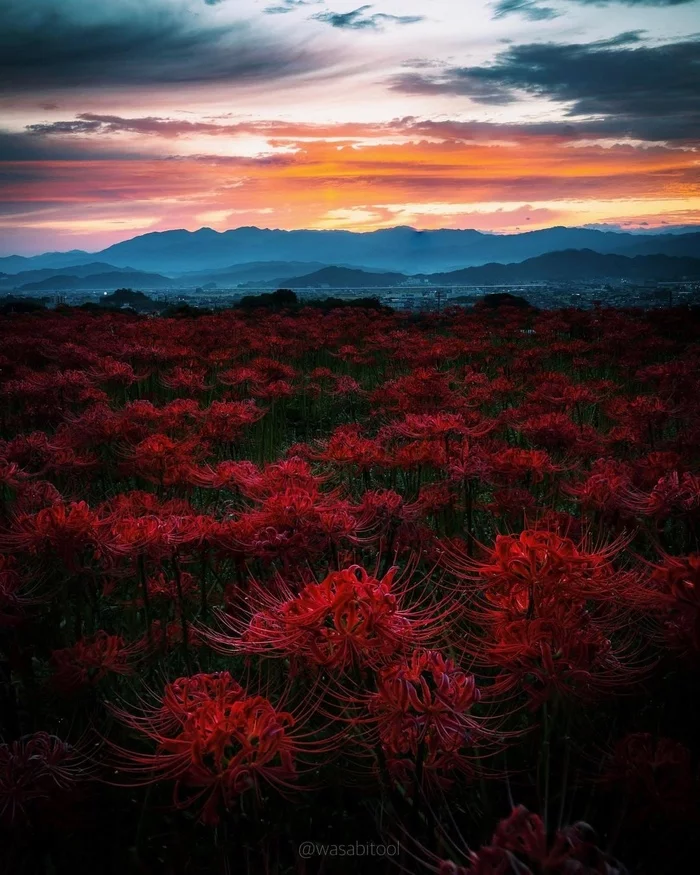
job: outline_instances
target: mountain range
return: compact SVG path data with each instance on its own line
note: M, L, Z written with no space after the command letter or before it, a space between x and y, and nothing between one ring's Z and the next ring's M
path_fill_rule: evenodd
M410 281L424 281L436 285L501 285L553 281L569 282L580 280L678 281L686 278L700 279L700 259L696 258L655 255L626 256L601 254L585 249L553 252L517 263L505 264L495 263L448 272L411 276L395 273L376 273L357 270L328 267L305 276L280 280L274 284L296 290L307 288L362 288L399 286Z
M494 263L452 271L413 275L396 272L379 272L336 266L325 266L296 277L279 277L247 284L256 288L289 288L295 290L314 289L385 288L422 284L449 286L493 286L548 282L596 281L678 281L686 279L700 280L700 259L696 258L661 255L646 255L628 256L599 253L585 249L557 251L511 264ZM126 269L115 269L82 276L70 273L71 268L65 268L60 272L45 277L46 269L29 271L12 276L0 276L0 287L25 292L49 292L75 290L112 290L123 287L145 290L171 289L177 281L161 275ZM32 282L17 284L23 277L43 275Z
M597 253L626 256L647 255L694 257L700 255L700 231L647 234L580 228L557 227L509 235L488 234L474 230L420 230L402 226L369 232L301 230L289 231L245 227L219 232L206 227L193 232L181 230L147 233L113 245L95 254L77 250L26 257L14 255L0 258L0 272L11 276L0 277L4 287L40 282L48 276L27 278L26 273L50 268L54 276L66 273L80 278L119 270L140 271L180 280L177 285L192 285L213 282L231 284L271 280L278 276L300 276L326 266L340 266L368 271L387 271L413 275L449 272L493 263L508 265L562 250L590 250Z

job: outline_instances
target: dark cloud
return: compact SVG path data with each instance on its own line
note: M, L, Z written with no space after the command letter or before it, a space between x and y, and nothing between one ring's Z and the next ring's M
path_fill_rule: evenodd
M417 71L412 71L400 74L394 78L391 86L393 90L409 94L418 94L425 95L438 94L461 95L470 97L473 101L490 105L507 104L511 103L514 99L509 91L505 89L498 83L492 84L480 81L468 72L469 68L446 68L432 75Z
M513 14L519 14L532 21L549 20L557 17L561 14L551 7L541 6L537 0L499 0L494 7L494 18L501 18Z
M17 2L0 2L0 91L50 90L107 86L210 82L258 82L273 81L323 67L323 59L299 45L292 45L252 31L250 25L242 22L224 23L203 10L196 13L182 0L151 0L147 4L133 0L109 0L93 5L77 0L33 0L30 6Z
M498 19L513 14L519 14L532 21L548 20L558 17L563 13L541 3L540 0L499 0L494 5L494 18ZM628 6L647 7L667 7L687 4L698 0L568 0L581 5L604 7L619 4Z
M0 130L0 162L36 162L109 160L126 161L150 156L132 151L128 153L106 140L97 146L91 141L66 138L59 140L39 137L29 131L15 132ZM13 179L20 170L15 166L8 177ZM64 121L63 125L69 125L74 123Z
M192 121L159 117L124 118L119 116L82 113L71 119L27 125L23 134L7 134L16 143L15 154L21 158L21 148L46 157L55 157L58 150L74 149L67 146L69 139L81 150L91 149L90 143L98 144L100 156L106 148L120 148L117 141L101 136L125 132L170 139L191 135L225 136L234 137L243 134L266 138L272 148L294 143L301 145L306 140L344 137L348 146L358 139L370 139L376 136L407 135L414 139L449 142L478 143L498 141L521 142L531 137L554 138L560 142L574 142L586 138L594 139L618 132L604 118L587 121L548 121L521 123L482 121L433 120L409 116L378 124L367 125L355 123L324 125L258 120L227 122ZM653 148L663 152L679 146L656 144Z
M193 122L154 117L132 118L123 118L119 116L82 113L72 120L33 124L26 127L27 132L36 136L57 135L72 135L108 134L122 132L157 135L167 137L175 137L188 134L230 134L239 132L241 125L220 125L203 122Z
M280 2L275 5L267 7L262 11L267 14L286 14L294 11L297 9L313 5L317 5L323 1L321 0L280 0Z
M334 13L329 11L315 14L312 18L329 24L333 27L341 29L366 29L377 30L388 24L407 25L425 20L423 16L399 16L380 13L366 14L374 7L370 5L365 5L347 13Z
M693 39L670 44L641 45L639 32L628 32L611 40L584 44L539 43L513 46L500 53L489 66L445 68L441 73L407 72L394 80L393 88L408 93L465 95L483 104L503 104L515 102L525 93L566 104L569 117L593 117L593 125L600 134L607 132L650 140L688 139L697 141L700 128L700 41Z

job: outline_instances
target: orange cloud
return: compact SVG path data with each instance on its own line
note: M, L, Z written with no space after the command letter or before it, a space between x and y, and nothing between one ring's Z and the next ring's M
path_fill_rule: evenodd
M100 133L100 146L90 154L88 139L46 133L39 137L46 151L52 142L65 153L72 141L81 146L72 157L0 162L0 173L5 181L0 197L0 227L13 227L16 240L41 228L43 235L60 239L73 228L81 239L98 247L132 235L135 228L199 227L207 217L215 228L254 223L283 228L336 227L364 230L409 222L419 227L470 227L507 231L525 227L623 220L664 222L665 217L683 214L686 222L700 221L700 194L697 188L698 161L696 151L659 145L578 141L572 133L545 133L512 126L421 123L408 119L378 126L349 124L321 126L279 122L249 122L232 125L228 133L196 131L195 148L211 148L211 154L192 154L191 128L184 128L181 154L173 156L173 129L136 134L129 153L105 156L105 137L113 137L113 154L123 133ZM262 139L266 150L254 156L236 153L238 135ZM152 157L154 134L163 148L162 157ZM139 136L150 137L148 150L139 149Z

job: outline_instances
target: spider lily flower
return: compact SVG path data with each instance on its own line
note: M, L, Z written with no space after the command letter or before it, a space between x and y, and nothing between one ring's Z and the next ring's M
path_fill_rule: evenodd
M7 743L0 743L0 822L4 822L11 827L30 824L35 827L38 813L48 811L54 806L64 806L70 794L90 773L85 758L77 747L73 747L54 735L41 731Z
M128 645L121 636L111 635L101 629L93 636L79 640L74 646L52 651L50 663L53 671L51 682L56 689L65 694L72 694L96 685L110 675L124 675L132 673L136 661L143 653L143 646L138 643Z
M284 656L301 665L311 666L341 675L360 669L380 667L397 654L419 645L437 632L450 610L446 604L406 607L400 592L395 592L393 584L397 569L392 567L381 580L372 576L356 564L341 571L331 572L321 583L308 583L299 592L275 595L258 587L249 596L250 619L242 622L238 616L220 615L224 626L237 633L237 637L210 632L212 644L224 652Z
M588 824L581 822L557 830L552 839L548 839L542 819L537 815L531 813L523 806L516 806L510 815L499 823L489 843L476 851L465 849L466 865L460 865L450 860L435 859L431 869L441 875L541 875L613 875L628 875L627 869L609 854L598 847L594 831Z
M166 686L158 705L137 713L113 707L114 714L128 727L152 743L155 749L153 753L140 753L112 744L114 766L121 777L115 780L141 786L165 780L174 781L173 804L175 808L199 807L200 818L204 823L217 824L223 811L234 808L242 794L250 791L259 799L266 784L285 794L295 788L299 778L298 758L303 752L323 749L325 743L313 744L302 730L305 718L275 707L270 700L261 695L250 695L227 671L181 678Z

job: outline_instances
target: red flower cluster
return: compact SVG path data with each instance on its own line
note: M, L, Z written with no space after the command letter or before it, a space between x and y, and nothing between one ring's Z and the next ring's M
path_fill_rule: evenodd
M376 667L420 641L425 636L427 620L421 615L402 608L399 598L391 591L396 569L392 569L380 580L367 574L363 568L356 566L341 571L331 572L321 583L309 583L297 594L254 614L236 646L245 653L279 654L291 657L305 665L313 665L346 673L354 668Z
M495 831L489 845L469 854L469 863L465 866L459 866L449 861L441 861L438 870L441 875L540 875L628 875L625 867L595 845L595 835L587 824L581 823L559 830L550 844L542 820L522 806L514 808L509 817L501 821Z
M165 779L175 779L175 805L184 808L204 799L200 819L213 825L219 821L221 808L230 809L242 793L252 789L258 794L263 780L285 790L296 779L295 744L291 731L296 723L292 715L275 709L268 699L261 696L249 696L228 672L179 679L166 686L159 709L139 717L121 712L121 717L126 723L156 744L156 753L139 754L118 748L118 765L132 773L144 773L143 784Z
M441 776L456 770L469 770L468 750L474 736L481 738L486 734L469 712L481 697L474 676L457 668L452 660L435 651L418 650L402 660L379 671L377 677L377 691L369 697L368 707L375 720L380 742L392 773L404 778L412 773L419 782L439 781Z
M461 855L468 875L621 873L582 825L557 831L543 827L584 816L651 871L682 870L672 846L661 849L658 835L668 826L698 824L696 770L700 724L693 711L700 655L700 325L692 310L539 310L482 305L419 315L356 307L249 312L245 307L174 318L68 309L0 319L0 636L0 798L6 820L30 817L77 773L52 732L75 742L97 729L106 745L90 747L93 768L103 781L137 784L128 797L91 784L103 807L117 804L120 842L133 849L144 869L212 868L214 855L269 841L282 817L301 835L309 821L356 824L361 790L389 835L407 828L428 845L457 812L469 812L469 836L485 836L488 815L512 795L536 808L542 820L518 808L483 849ZM189 822L165 813L174 783L173 804L227 822L209 844L193 831L193 861L180 860L176 832ZM23 846L28 871L72 857L43 839ZM289 872L299 867L281 843L251 870ZM302 786L304 770L314 776L299 806L285 806L275 791ZM93 819L95 843L113 848L106 817ZM448 837L435 851L433 872L455 839ZM105 718L105 704L120 715L121 725ZM148 707L154 683L163 694ZM319 820L314 801L329 811Z

